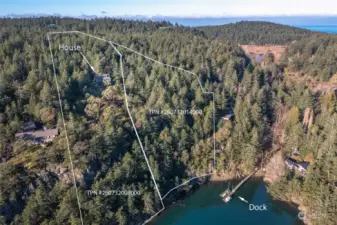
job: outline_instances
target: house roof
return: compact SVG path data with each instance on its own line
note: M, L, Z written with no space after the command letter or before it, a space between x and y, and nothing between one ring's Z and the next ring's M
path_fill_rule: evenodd
M50 136L54 136L58 134L58 130L57 128L55 129L51 129L39 131L30 132L26 132L16 133L15 136L17 138L25 138L23 137L30 138L42 138Z
M304 169L307 169L310 164L309 162L303 162L299 163Z
M295 161L295 160L291 158L288 158L285 160L287 164L297 167L297 168L301 167L305 169L306 170L310 164L309 162L301 162L299 163Z
M33 122L28 122L23 124L23 129L24 131L27 130L35 129L36 127L35 123Z
M284 161L286 161L286 163L293 165L297 165L298 163L292 159L290 158L288 158Z

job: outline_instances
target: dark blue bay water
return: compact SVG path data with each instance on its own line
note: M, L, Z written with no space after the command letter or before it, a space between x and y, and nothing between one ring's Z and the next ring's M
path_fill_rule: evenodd
M298 213L297 208L288 204L273 200L267 195L265 184L259 179L253 179L248 182L240 189L229 203L224 203L220 197L219 194L228 187L228 182L211 182L200 187L196 192L175 204L169 207L153 221L152 225L240 225L302 225L301 221L297 218ZM248 204L239 200L238 195L244 198L250 203L257 205L267 204L267 211L249 211L249 204ZM232 181L231 183L234 185L239 181Z

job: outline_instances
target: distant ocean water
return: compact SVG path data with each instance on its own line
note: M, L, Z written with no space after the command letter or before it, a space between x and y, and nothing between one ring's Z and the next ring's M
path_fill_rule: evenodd
M159 21L165 20L169 21L174 24L179 24L185 26L195 27L202 26L211 26L227 24L245 20L248 21L266 21L283 24L311 30L314 31L324 32L333 34L337 34L337 16L332 17L314 16L302 17L298 16L290 17L292 16L286 17L242 17L206 18L208 17L202 18L174 17L153 17L152 20Z
M311 30L313 31L317 31L322 32L333 34L337 34L337 25L335 26L328 26L320 25L322 26L317 25L313 26L308 25L304 25L302 26L298 26L298 27Z

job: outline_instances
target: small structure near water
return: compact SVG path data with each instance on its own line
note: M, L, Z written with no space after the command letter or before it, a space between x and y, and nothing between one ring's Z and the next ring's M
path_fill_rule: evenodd
M290 158L287 158L285 161L285 163L290 170L297 171L303 175L305 175L307 171L307 169L310 164L309 162L298 162Z

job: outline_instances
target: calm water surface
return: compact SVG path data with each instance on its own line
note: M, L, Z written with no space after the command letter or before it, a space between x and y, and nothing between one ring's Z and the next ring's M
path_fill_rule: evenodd
M336 24L337 18L335 17L299 17L295 16L275 17L265 17L239 17L217 18L191 18L169 17L165 19L169 21L174 24L177 23L186 26L196 27L201 26L209 26L220 25L242 21L267 21L298 27L315 31L328 33L333 34L337 34L337 22ZM157 19L157 21L163 21L162 17L161 19ZM156 20L155 18L152 19Z
M190 196L169 207L153 221L152 225L223 225L227 224L232 225L303 225L297 216L298 212L294 206L273 200L267 195L265 184L259 179L254 179L247 182L233 197L229 203L224 203L218 195L228 187L228 182L211 182L202 186ZM249 204L248 204L239 200L238 195L244 198L250 203L257 205L267 204L267 211L249 211ZM231 181L231 185L235 185L238 181Z
M335 26L327 26L321 25L323 26L316 26L305 25L301 26L298 27L302 28L309 29L309 30L322 32L333 34L337 34L337 25Z

